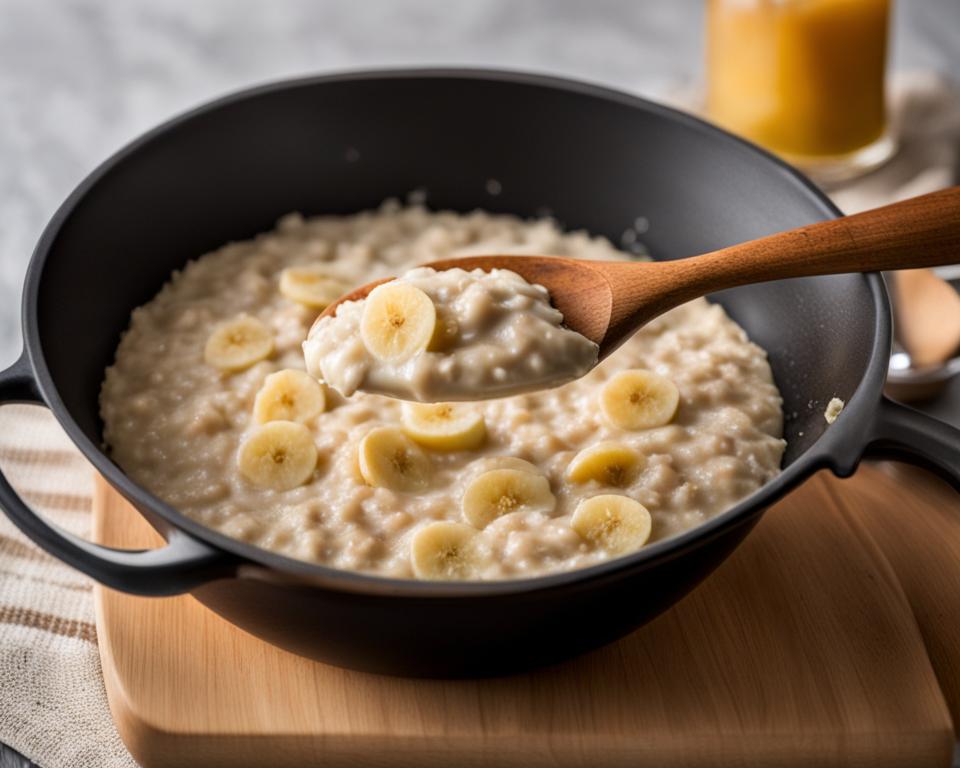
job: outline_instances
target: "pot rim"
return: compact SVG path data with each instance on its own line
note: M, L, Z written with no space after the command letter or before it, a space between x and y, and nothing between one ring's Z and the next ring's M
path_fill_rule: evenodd
M811 181L778 157L693 115L603 85L544 74L496 69L415 67L350 71L278 80L238 90L195 107L165 121L123 146L89 173L59 207L43 231L30 260L23 291L21 318L25 350L41 395L68 436L105 479L140 510L149 510L170 525L240 560L242 573L262 577L256 566L266 567L271 574L310 586L343 592L423 598L491 597L506 594L531 593L568 586L586 587L589 583L618 577L627 571L641 571L680 556L749 521L813 473L828 466L841 473L856 465L864 445L850 436L867 431L881 398L891 343L891 317L884 285L879 273L864 274L874 302L876 319L872 349L865 374L845 407L842 417L775 478L734 506L690 530L650 545L637 552L589 567L528 578L478 582L435 582L395 578L338 569L292 558L233 539L195 521L153 495L130 478L81 430L62 400L45 361L40 340L37 304L44 265L63 225L90 190L115 167L160 136L203 115L228 105L278 91L331 83L376 80L466 80L519 84L606 100L647 111L732 147L746 148L791 185L798 188L822 209L823 220L843 214Z

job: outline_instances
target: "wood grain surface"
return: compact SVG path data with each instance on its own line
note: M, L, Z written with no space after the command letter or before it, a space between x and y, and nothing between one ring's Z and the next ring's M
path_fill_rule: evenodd
M97 588L98 629L107 693L123 739L143 766L363 765L392 766L568 765L679 766L950 766L954 740L950 710L956 718L960 691L960 644L952 627L960 626L960 536L956 494L931 476L909 469L866 466L850 481L819 474L769 512L741 548L710 579L668 613L616 644L545 671L494 680L445 682L389 678L342 670L295 657L252 637L210 613L191 598L137 598ZM101 480L95 498L96 539L115 546L151 546L158 536Z
M890 462L878 465L878 469L862 469L853 480L833 482L830 489L837 507L848 511L856 526L878 546L892 567L911 606L954 722L960 732L960 495L946 483L917 467ZM876 482L867 482L876 475Z

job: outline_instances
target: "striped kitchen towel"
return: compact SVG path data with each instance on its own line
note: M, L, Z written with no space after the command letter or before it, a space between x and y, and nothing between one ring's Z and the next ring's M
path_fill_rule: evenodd
M44 768L130 768L137 766L120 739L110 715L103 684L97 645L91 580L38 549L0 513L0 740ZM10 481L30 504L53 522L78 535L89 538L92 469L45 408L17 405L0 408L0 464Z

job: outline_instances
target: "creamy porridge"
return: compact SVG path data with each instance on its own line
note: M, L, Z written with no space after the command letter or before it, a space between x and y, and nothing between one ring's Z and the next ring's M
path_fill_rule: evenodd
M597 363L598 346L580 334L562 327L563 315L551 305L548 291L508 270L492 271L453 269L440 272L421 266L392 281L376 287L365 299L341 303L333 317L323 317L313 326L303 347L307 371L347 397L359 390L426 402L486 399L555 386L580 377Z
M605 239L560 232L553 223L482 213L462 215L388 204L378 210L345 217L284 218L275 231L222 248L187 265L147 304L135 310L104 383L101 398L105 440L118 464L137 481L197 521L252 544L331 567L402 577L500 579L588 566L694 527L739 501L777 474L784 447L780 397L764 354L719 307L698 299L651 322L588 375L555 389L482 402L423 405L360 392L347 399L305 374L301 347L320 308L347 290L432 260L481 253L546 253L603 259L624 258Z

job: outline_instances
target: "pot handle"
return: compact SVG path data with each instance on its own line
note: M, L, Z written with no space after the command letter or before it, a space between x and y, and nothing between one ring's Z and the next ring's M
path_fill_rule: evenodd
M12 522L34 542L49 553L108 587L131 594L161 596L185 593L206 582L231 575L235 572L237 562L233 557L202 542L177 529L170 531L166 546L151 550L121 550L86 541L46 521L26 505L0 470L0 506ZM0 404L18 403L45 404L32 375L30 365L25 352L10 368L0 373Z
M931 470L942 476L960 491L960 430L932 417L883 397L877 410L866 449L867 455L880 458L891 458L912 463Z

